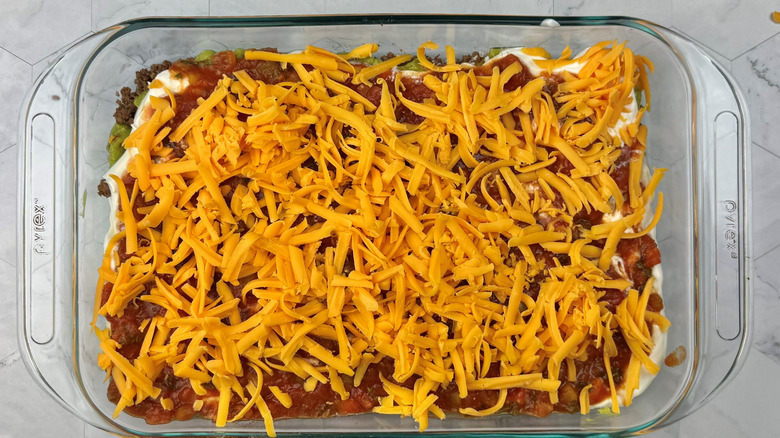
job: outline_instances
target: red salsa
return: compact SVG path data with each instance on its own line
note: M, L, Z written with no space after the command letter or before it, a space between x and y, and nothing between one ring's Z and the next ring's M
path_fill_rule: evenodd
M415 378L395 382L393 361L387 358L369 366L358 387L350 376L342 378L348 398L344 400L329 384L317 383L310 392L304 388L305 381L291 372L274 370L272 375L264 374L261 394L274 418L324 417L370 412L386 394L380 375L406 388L413 388ZM198 99L206 99L223 76L231 77L235 71L244 70L253 78L269 84L300 81L293 67L282 68L278 62L238 59L232 50L213 54L207 62L177 61L169 69L173 77L185 76L190 85L176 97L177 111L169 125L173 130L199 105ZM586 385L593 385L588 397L592 403L603 401L611 395L603 351L591 345L587 349L586 360L574 361L576 379L569 381L566 361L561 365L558 403L551 403L549 393L521 388L509 388L502 412L544 417L553 412L573 413L580 411L580 393ZM150 425L196 417L216 418L219 393L213 385L205 384L206 395L197 395L186 378L175 376L171 367L166 366L153 384L162 391L158 399L147 398L140 403L125 408L126 413L145 418ZM166 313L166 308L136 298L129 304L121 315L107 317L112 338L121 345L120 353L131 361L138 357L144 337L141 327L143 321ZM653 238L645 237L620 240L616 253L623 261L628 279L638 288L652 275L652 268L660 263L660 252ZM419 78L387 72L372 80L372 85L346 83L352 89L379 106L382 88L376 80L381 79L393 87L400 76L404 97L415 102L435 99L434 93ZM460 398L457 386L452 383L437 390L438 406L446 412L456 413L463 408L486 409L496 405L499 395L499 390L470 391L466 398ZM611 360L612 379L618 388L623 383L631 352L622 335L618 332L613 335L618 352ZM623 148L611 172L612 177L628 198L628 162L640 146L636 144ZM471 191L479 205L489 206L488 197L500 202L500 186L493 181L497 173L487 173L486 194L477 186ZM573 218L575 234L602 223L603 213L583 210ZM536 258L544 260L548 266L569 264L569 255L549 252L537 243L530 246ZM511 55L483 66L473 68L475 76L490 76L496 66L500 71L521 60ZM626 292L614 289L602 289L600 299L613 312L626 297ZM523 86L534 78L526 67L506 81L504 90L511 91ZM257 312L257 298L248 293L238 305L242 321ZM418 124L424 119L400 103L396 108L396 117L399 123ZM221 188L228 206L237 185L247 182L236 176L223 182ZM243 372L238 381L244 385L257 381L255 373L242 357ZM570 174L574 166L559 154L551 171ZM288 409L270 392L269 386L276 386L294 401ZM145 216L137 211L155 205L138 195L133 206L138 221ZM562 79L557 76L546 76L545 92L554 95ZM228 418L234 417L244 406L244 401L234 393ZM658 312L664 308L660 295L652 294L647 309ZM108 388L108 398L115 403L119 402L120 394L112 378ZM460 160L453 169L468 177L473 169ZM504 257L515 262L524 256L516 248L508 249ZM318 253L336 245L335 238L322 240ZM525 293L534 299L539 292L539 284L533 282ZM243 419L261 419L260 411L253 406ZM474 156L479 162L492 163L497 158L479 153ZM101 305L108 300L113 284L105 283ZM549 216L538 213L536 220L545 227L551 223ZM124 239L117 244L120 259L127 259ZM132 191L134 179L128 175L124 180L128 193ZM498 366L494 362L486 377L499 376ZM554 206L563 207L565 201L558 195L551 201ZM171 399L173 409L165 409L159 402L163 399ZM321 345L331 345L333 354L337 354L336 344L320 338ZM241 297L242 285L232 287L233 296ZM141 296L148 294L155 284L150 280ZM139 236L139 246L149 245L149 241ZM215 285L208 296L219 297ZM612 268L609 273L616 279L621 275ZM239 223L239 232L243 234L249 229ZM204 403L197 411L194 406L197 399ZM312 215L310 225L322 218ZM345 271L351 270L349 258L345 264ZM494 299L505 305L507 297ZM318 163L303 163L316 169ZM602 239L592 245L605 246Z

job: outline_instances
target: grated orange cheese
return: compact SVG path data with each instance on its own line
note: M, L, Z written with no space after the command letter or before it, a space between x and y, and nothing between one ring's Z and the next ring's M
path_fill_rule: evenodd
M473 391L498 390L498 403L484 410L460 409L462 415L487 416L504 408L509 388L545 391L555 403L562 380L561 367L565 362L570 377L589 345L602 348L614 409L619 410L609 360L617 354L612 335L621 332L633 353L624 385L629 406L640 368L659 371L647 354L652 347L649 327L669 327L663 315L645 310L654 284L649 280L640 296L632 282L606 274L620 240L644 236L660 219L662 195L653 221L642 230L640 222L664 171L658 171L643 190L640 180L644 145L630 163L627 200L610 174L625 140L644 144L646 131L639 127L622 131L620 139L608 135L637 85L646 90L648 61L621 45L599 44L575 60L567 50L557 61L541 50L537 64L551 69L577 62L585 66L579 74L565 73L557 92L551 95L542 76L508 92L504 85L525 67L519 62L485 76L454 62L454 50L447 48L447 65L435 66L424 54L438 47L429 41L417 50L417 60L429 69L420 80L435 98L408 99L394 67L412 58L406 54L363 69L344 61L375 53L377 45L363 45L343 57L312 46L296 55L250 50L245 58L290 64L302 80L298 83L267 84L239 71L227 78L172 131L164 126L176 110L175 94L154 101L155 115L125 141L139 151L130 165L132 194L118 176L123 232L110 245L124 238L129 258L108 270L113 254L107 250L98 285L112 284L106 304L96 303L99 315L118 316L136 298L162 306L167 312L146 322L140 356L133 363L123 357L108 332L98 330L103 353L98 364L113 376L122 396L116 411L160 394L153 383L167 363L178 377L188 378L196 394L206 394L205 383L218 389L217 426L238 420L255 406L273 437L273 421L261 394L263 375L277 370L294 373L305 381L306 392L326 383L343 401L350 397L342 375L360 385L368 367L388 357L395 365L393 376L380 376L387 393L374 412L412 416L424 431L430 414L443 419L436 392L455 384L462 399ZM619 213L625 206L631 213L619 221L594 226L575 237L573 216L581 212ZM172 162L160 160L164 139L188 143L185 156ZM628 291L614 314L600 301L605 287ZM346 85L381 85L378 106ZM550 265L533 248L570 256L570 263ZM398 123L395 111L402 105L423 120L420 124ZM156 203L137 221L132 207L138 195ZM275 398L288 409L295 401L277 386L267 386ZM252 316L243 317L239 307L251 293L257 301ZM247 362L255 374L254 382L242 387L237 378L248 372ZM526 292L539 274L544 273L536 299ZM246 403L232 419L227 416L235 397ZM588 386L579 395L583 413L588 412ZM300 167L312 158L322 170ZM241 182L232 189L224 184L236 176ZM335 351L323 346L323 339L336 342ZM171 399L161 399L162 407L171 409ZM395 80L377 79L388 71ZM401 385L414 379L413 390ZM501 375L490 375L495 364Z

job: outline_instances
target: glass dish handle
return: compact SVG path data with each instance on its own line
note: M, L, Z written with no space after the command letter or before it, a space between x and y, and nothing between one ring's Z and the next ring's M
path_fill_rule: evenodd
M39 77L27 97L20 113L20 172L22 184L19 195L19 207L23 221L19 222L18 325L18 338L21 354L30 373L39 385L64 407L88 422L96 424L97 413L88 402L78 382L74 358L74 331L77 326L73 272L75 223L82 206L75 202L73 131L75 113L76 78L95 48L114 32L114 28L88 37L72 46Z
M695 151L698 173L694 178L698 195L702 197L698 212L697 262L699 283L696 296L698 313L698 351L688 351L688 361L698 362L694 382L678 408L673 412L671 421L683 418L705 404L731 380L744 363L750 344L752 304L752 251L750 228L750 146L749 121L745 99L728 71L717 63L707 50L668 30L665 35L686 61L696 90L696 126L701 127L696 134Z

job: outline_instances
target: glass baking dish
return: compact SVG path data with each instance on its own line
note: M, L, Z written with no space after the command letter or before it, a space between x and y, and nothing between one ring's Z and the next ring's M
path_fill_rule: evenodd
M461 54L505 46L541 46L556 54L569 44L574 53L602 40L628 40L630 48L654 61L655 71L650 78L654 110L643 120L648 128L648 165L670 169L659 188L668 198L656 236L663 256L666 314L673 324L668 336L668 350L683 346L688 356L678 367L664 367L651 386L618 416L601 414L596 409L586 416L557 414L544 418L502 415L474 419L451 415L444 421L432 420L426 434L570 434L630 435L644 433L685 417L710 399L739 369L748 351L751 321L750 164L748 118L745 102L731 76L696 43L670 29L646 21L622 17L565 18L477 16L408 16L374 16L175 19L140 19L112 26L73 45L37 80L21 113L19 262L19 340L24 361L37 382L65 407L92 425L121 435L160 436L255 435L265 433L262 422L236 422L218 430L211 421L193 420L154 426L124 414L113 420L114 405L107 400L103 371L96 364L99 345L90 327L104 235L109 225L109 203L97 194L96 186L108 167L105 144L113 119L117 89L132 84L135 71L157 62L189 57L206 49L276 47L283 52L314 45L339 52L370 41L380 44L380 52L413 53L420 43L430 40L451 45ZM284 420L275 422L279 434L384 434L417 433L412 419L367 414L341 418Z

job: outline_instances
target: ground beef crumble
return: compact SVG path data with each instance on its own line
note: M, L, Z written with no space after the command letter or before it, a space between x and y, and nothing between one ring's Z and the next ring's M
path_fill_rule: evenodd
M116 102L118 106L114 114L114 117L117 124L131 125L137 108L134 102L136 97L148 90L149 83L161 72L170 68L173 63L169 61L165 61L141 70L136 73L135 84L136 88L134 92L130 87L124 87L116 94L119 98Z
M101 180L97 188L98 194L103 197L107 197L107 198L111 196L111 191L110 187L106 181L105 179L101 179Z

